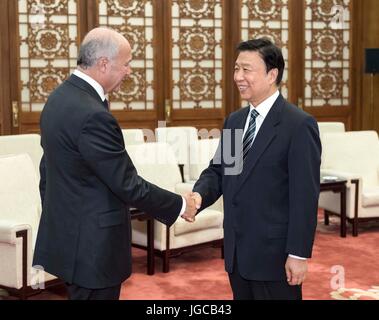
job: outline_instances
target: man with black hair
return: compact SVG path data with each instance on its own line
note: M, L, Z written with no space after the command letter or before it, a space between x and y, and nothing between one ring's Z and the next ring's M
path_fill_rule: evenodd
M224 241L225 265L233 292L234 299L302 299L301 285L307 273L307 258L311 257L317 219L317 212L319 192L321 147L317 123L313 117L286 101L279 91L285 65L281 50L266 38L262 38L243 42L237 48L239 54L235 64L234 78L242 99L248 101L248 106L229 115L225 121L224 128L218 151L193 188L192 196L200 210L212 204L222 195L224 200ZM230 173L229 151L239 158L241 169L233 174Z

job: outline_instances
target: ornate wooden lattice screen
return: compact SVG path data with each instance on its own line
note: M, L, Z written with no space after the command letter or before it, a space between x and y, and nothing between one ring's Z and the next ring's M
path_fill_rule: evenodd
M349 83L350 61L349 46L350 48L350 0L306 0L305 23L305 91L304 95L305 101L305 106L309 107L332 106L338 106L349 105Z
M173 109L218 108L222 108L223 96L222 88L223 74L223 50L222 46L223 16L222 10L223 1L219 0L206 0L202 1L192 0L189 1L179 0L177 1L172 1L172 76L173 83L172 94L172 103Z
M123 34L127 38L131 45L133 58L132 65L132 74L124 80L120 90L111 94L110 99L110 108L113 110L150 110L154 109L154 63L153 58L154 54L153 41L153 1L143 0L134 1L110 0L101 0L99 3L99 22L100 26L107 26L112 28Z
M288 70L288 37L289 39L288 22L289 17L288 8L288 0L284 0L280 1L276 0L242 0L241 13L241 39L244 41L251 39L263 37L267 37L278 46L281 47L286 66L283 74L283 78L281 86L281 92L283 96L287 98L288 94L287 80Z
M78 10L77 0L52 0L48 1L38 0L18 0L19 24L20 58L21 102L23 112L41 111L50 93L54 89L69 76L70 72L74 70L76 65L78 46L77 10Z

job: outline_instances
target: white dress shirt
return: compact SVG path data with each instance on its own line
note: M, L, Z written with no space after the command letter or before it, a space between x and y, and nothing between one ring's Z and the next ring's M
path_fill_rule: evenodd
M255 136L254 136L252 144L254 143L255 138L257 135L259 130L263 123L263 122L279 95L279 91L276 91L275 93L262 102L257 106L252 106L254 105L250 104L250 109L248 117L247 117L244 129L243 136L244 136L248 128L250 119L251 117L251 111L254 107L259 114L256 118L256 123ZM290 254L289 255L289 256L295 258L303 260L306 260L306 258L301 257Z
M78 77L85 81L93 87L100 97L103 102L106 98L103 87L95 80L86 74L77 69L75 70L74 70L73 74Z
M106 98L103 87L95 80L89 76L77 69L75 70L74 70L73 74L78 77L85 81L94 88L94 89L98 94L103 102ZM184 197L182 197L183 203L182 202L182 207L179 215L181 216L183 215L186 208L186 201Z

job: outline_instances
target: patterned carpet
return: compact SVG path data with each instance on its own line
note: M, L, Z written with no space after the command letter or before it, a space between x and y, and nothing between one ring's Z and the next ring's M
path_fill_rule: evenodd
M329 226L324 226L320 214L312 259L309 260L309 271L308 276L303 286L303 298L309 300L379 300L379 270L378 266L379 256L379 223L364 223L359 229L359 237L351 237L351 226L348 226L348 233L346 238L340 238L339 233L339 218L331 217ZM220 249L208 248L185 254L171 260L171 269L169 273L161 273L162 264L160 259L156 258L156 273L152 276L146 275L146 255L143 250L133 249L133 275L123 284L120 299L131 300L164 300L168 299L221 300L228 300L232 298L227 275L224 270L224 263L220 256ZM32 300L57 300L66 299L65 288L59 288L52 291L46 291L30 298ZM12 297L3 297L3 299L15 299Z

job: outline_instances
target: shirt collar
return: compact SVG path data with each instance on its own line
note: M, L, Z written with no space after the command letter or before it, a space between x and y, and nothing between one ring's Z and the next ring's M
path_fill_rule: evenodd
M264 118L266 117L272 107L279 95L279 91L277 89L277 91L265 100L255 107L256 110L259 114L261 116ZM250 102L250 112L254 107Z
M93 87L100 97L103 102L106 98L103 87L95 80L86 74L77 69L72 73L76 76L87 82L87 83Z

